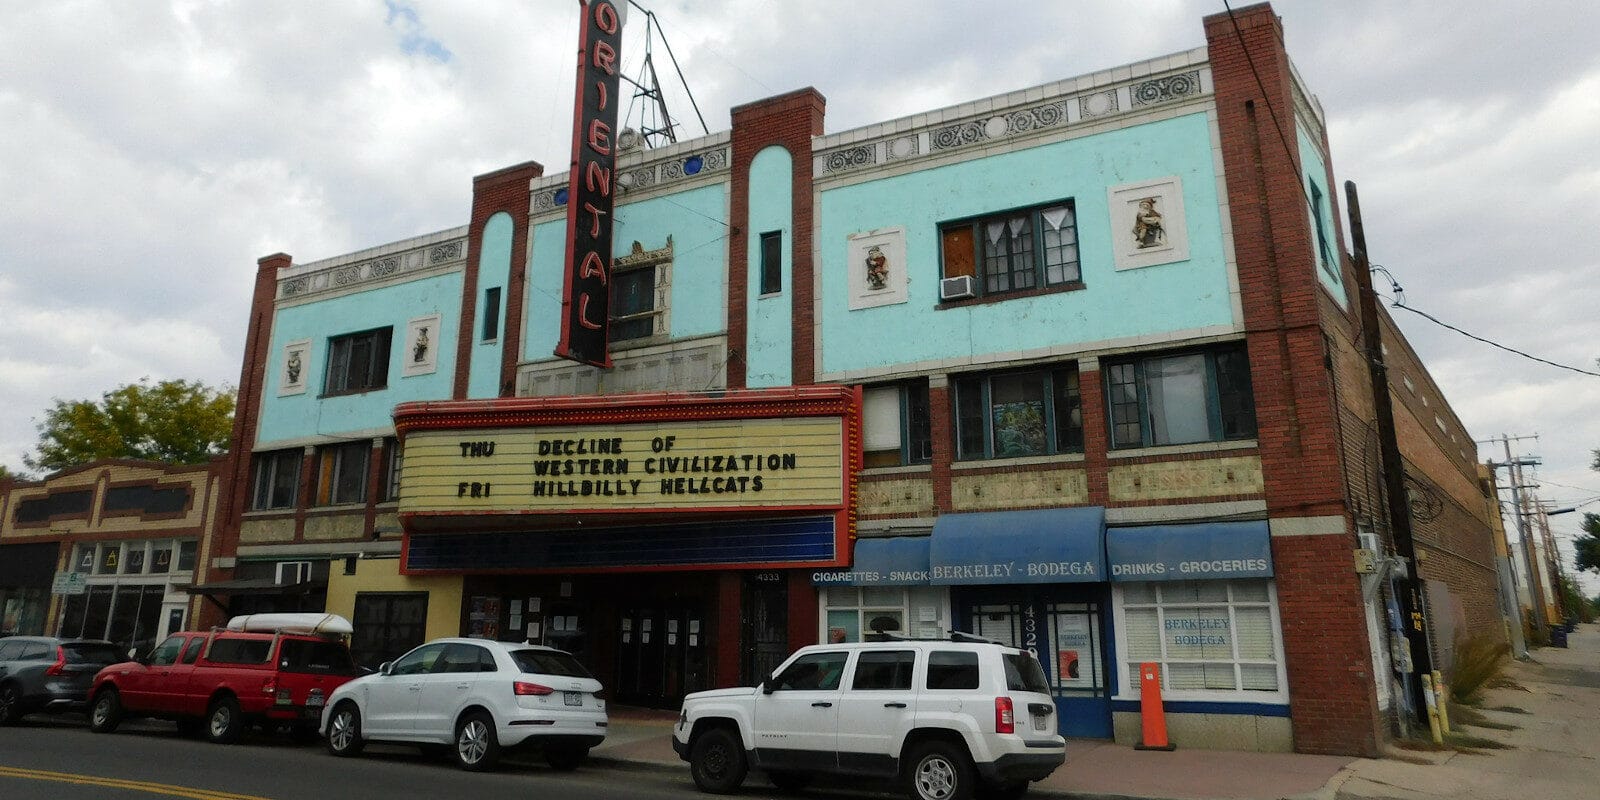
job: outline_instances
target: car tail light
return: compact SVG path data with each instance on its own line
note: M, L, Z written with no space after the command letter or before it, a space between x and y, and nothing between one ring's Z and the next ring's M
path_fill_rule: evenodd
M56 649L56 662L45 670L45 675L50 676L60 676L65 674L65 670L66 660L64 648L58 646Z
M1005 734L1015 734L1015 725L1013 704L1010 697L995 697L995 727L996 733Z
M516 681L513 685L514 694L517 696L541 696L553 694L554 690L550 687L531 682L521 681Z

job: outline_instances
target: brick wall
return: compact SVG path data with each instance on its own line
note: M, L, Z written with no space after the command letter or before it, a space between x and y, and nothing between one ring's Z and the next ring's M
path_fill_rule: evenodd
M520 353L525 295L529 212L531 203L528 183L543 174L543 166L531 161L474 177L473 182L473 198L469 228L467 260L463 281L453 393L454 399L466 399L468 391L478 292L478 260L482 251L484 225L494 214L504 211L512 217L513 224L510 272L503 300L499 397L514 396L516 371Z
M1215 85L1217 114L1257 410L1258 436L1269 517L1276 519L1335 516L1349 519L1344 490L1344 459L1349 444L1342 438L1322 322L1322 291L1316 275L1317 257L1300 174L1289 67L1280 23L1268 5L1258 5L1206 17L1205 29ZM1362 599L1356 574L1350 567L1351 531L1274 538L1273 546L1296 751L1374 756L1381 733Z
M792 381L795 386L813 384L815 371L813 244L812 138L822 134L826 99L814 89L809 87L734 108L732 112L732 192L729 222L735 227L729 239L728 338L727 388L745 388L747 370L743 355L748 351L749 251L747 227L749 210L750 168L755 155L767 146L782 146L789 152L793 163L792 190L791 296L794 333L792 349Z

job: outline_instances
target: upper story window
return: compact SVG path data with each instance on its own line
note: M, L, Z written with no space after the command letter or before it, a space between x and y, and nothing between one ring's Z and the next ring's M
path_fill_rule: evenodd
M392 326L330 338L329 343L329 356L324 395L334 395L360 392L384 388L387 383Z
M384 441L383 457L384 461L381 486L382 490L379 502L389 502L397 500L399 491L402 465L402 452L397 438L391 436Z
M782 288L781 276L782 272L782 231L770 231L760 235L760 294L772 294L781 292Z
M1107 364L1106 373L1113 449L1255 438L1256 424L1248 358L1243 343L1196 352L1146 357Z
M944 278L975 276L975 294L985 296L1009 293L1080 282L1081 274L1074 206L1071 200L942 225L940 232Z
M365 501L368 460L373 450L369 441L363 440L333 445L324 446L318 449L317 505L326 505L358 503Z
M1338 269L1324 221L1324 199L1322 191L1314 181L1309 181L1309 200L1311 214L1317 239L1318 254L1320 265L1331 275L1337 277Z
M285 509L293 508L296 504L302 452L299 448L254 454L252 461L252 495L250 510Z
M498 340L500 336L501 287L492 287L485 290L482 323L481 340L486 342Z
M1083 426L1078 372L1074 366L966 377L955 380L957 459L1005 458L1081 452L1083 448Z
M931 431L928 386L926 379L893 385L869 387L864 390L864 412L865 466L869 468L931 463L932 458Z

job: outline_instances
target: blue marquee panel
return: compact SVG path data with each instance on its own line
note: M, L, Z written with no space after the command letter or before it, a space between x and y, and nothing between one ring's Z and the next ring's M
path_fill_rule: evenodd
M1104 508L1097 506L1084 507L940 515L936 520L930 543L930 583L936 585L980 585L1026 583L1104 582L1106 578L1104 539Z
M803 518L572 530L471 533L412 534L406 558L406 569L440 571L508 570L544 570L582 568L826 562L836 557L834 519L830 517Z
M1176 525L1112 528L1106 531L1106 551L1110 566L1110 579L1114 581L1156 581L1252 578L1271 577L1273 573L1269 528L1266 520Z
M926 585L929 579L929 536L905 536L897 537L859 539L855 544L853 566L847 569L813 571L812 580L814 585L885 586Z

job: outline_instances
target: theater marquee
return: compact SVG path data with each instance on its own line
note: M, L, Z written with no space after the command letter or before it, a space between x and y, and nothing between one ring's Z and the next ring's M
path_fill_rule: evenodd
M842 420L836 419L761 419L676 423L419 432L406 438L400 512L459 511L514 513L525 511L605 511L775 507L792 508L834 508L843 504L845 479Z
M839 533L849 534L855 498L853 476L861 461L859 391L852 387L797 387L780 389L727 391L715 395L663 394L406 403L397 408L394 418L403 443L399 511L407 530L474 530L577 525L584 516L634 520L642 524L680 519L708 519L732 512L745 519L755 515L823 514L836 520Z

